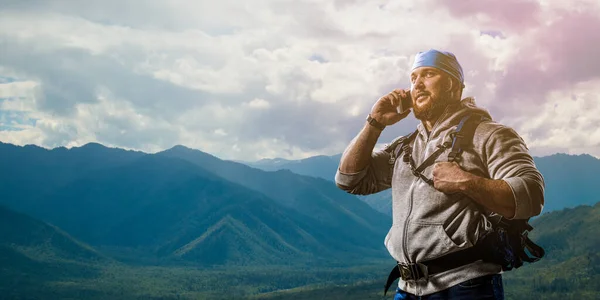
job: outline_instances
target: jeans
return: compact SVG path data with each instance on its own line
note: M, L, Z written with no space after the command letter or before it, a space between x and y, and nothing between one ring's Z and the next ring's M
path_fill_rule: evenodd
M481 300L504 300L504 294L501 274L494 274L468 280L442 291L423 296L416 296L403 291L399 289L396 290L394 300L401 300L406 299L417 300L440 300L444 299L461 300Z

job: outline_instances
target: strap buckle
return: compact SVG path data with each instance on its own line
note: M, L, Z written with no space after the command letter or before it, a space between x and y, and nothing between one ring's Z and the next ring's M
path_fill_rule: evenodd
M428 270L426 265L420 263L406 264L402 263L398 263L398 267L400 272L400 276L403 281L417 281L422 279L427 280L428 278Z
M457 162L457 164L460 160L460 155L462 151L458 152L450 151L452 152L448 153L448 161L451 162Z

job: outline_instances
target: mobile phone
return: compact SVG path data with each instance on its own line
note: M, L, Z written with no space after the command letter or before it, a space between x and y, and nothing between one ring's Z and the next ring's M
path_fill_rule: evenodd
M397 111L399 114L403 114L404 113L411 108L412 108L412 98L410 92L406 93L407 97L401 98L400 104L397 107Z

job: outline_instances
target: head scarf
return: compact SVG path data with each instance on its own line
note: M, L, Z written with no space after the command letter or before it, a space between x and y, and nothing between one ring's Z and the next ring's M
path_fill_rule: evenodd
M454 54L446 51L440 51L433 49L424 52L420 52L416 55L412 70L421 67L433 67L441 70L447 73L456 79L460 82L463 88L465 87L464 82L464 76L463 71L461 66L458 62Z

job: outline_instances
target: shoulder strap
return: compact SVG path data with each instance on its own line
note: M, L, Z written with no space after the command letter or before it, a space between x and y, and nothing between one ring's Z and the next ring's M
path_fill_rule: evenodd
M422 176L421 172L428 166L446 149L452 147L448 157L448 161L457 161L465 148L471 143L475 131L478 125L483 121L489 118L481 114L468 114L462 118L456 129L451 133L452 139L451 145L444 144L437 147L439 148L417 167L412 159L412 149L410 145L418 133L418 129L409 135L398 138L384 149L391 154L390 160L390 164L394 163L396 158L399 157L401 151L404 152L404 157L405 162L410 163L413 174L422 178L431 185L432 181Z
M453 139L452 143L451 150L448 156L448 161L452 162L460 159L460 156L465 148L469 146L472 142L475 131L479 124L486 120L490 120L486 116L479 114L468 114L462 118L456 129L451 133Z
M470 114L463 117L455 130L451 133L452 141L451 143L445 142L437 147L439 148L428 157L417 167L410 154L405 152L405 161L409 162L412 170L415 175L420 177L428 183L433 185L433 181L425 177L422 173L427 167L434 163L438 156L446 150L446 149L451 148L448 158L449 161L457 161L462 153L463 149L467 147L472 140L476 128L486 117L480 114ZM408 152L410 152L410 148L407 148Z
M385 144L384 150L389 153L392 153L398 145L402 143L404 139L405 139L410 135L405 135L407 136L401 136L395 139L390 143L386 145Z
M397 146L402 144L402 145L411 140L416 136L417 131L415 131L411 133L403 136L401 136L395 139L389 144L385 146L385 151L389 152L390 153L394 152Z
M400 151L404 150L414 139L418 133L418 129L408 135L402 136L392 141L390 144L385 147L385 151L391 154L390 160L390 164L393 164L400 153Z

